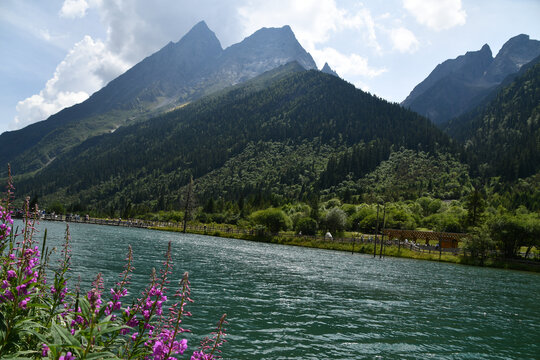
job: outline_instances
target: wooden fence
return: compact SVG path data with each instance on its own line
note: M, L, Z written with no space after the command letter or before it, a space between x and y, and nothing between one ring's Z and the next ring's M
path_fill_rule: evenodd
M383 235L358 234L352 237L334 237L330 238L319 235L306 235L285 233L267 234L265 235L296 237L301 239L324 242L330 242L355 245L372 244L376 241L377 245L402 247L413 251L430 253L435 252L443 253L462 254L463 252L460 248L454 247L450 248L428 245L418 244L413 240L427 238L436 239L435 234L442 234L448 236L449 233L438 233L414 231L414 236L405 237L410 234L401 233L402 236L396 236L396 230L390 229L383 229ZM176 228L181 231L183 224L174 222L163 222L134 219L102 219L78 216L52 215L48 214L41 217L42 220L51 221L57 221L101 225L142 228ZM199 225L187 224L187 230L211 235L217 232L224 234L234 234L249 235L253 236L257 234L257 230L238 228L223 224ZM458 234L460 239L467 234ZM457 234L453 234L452 239Z

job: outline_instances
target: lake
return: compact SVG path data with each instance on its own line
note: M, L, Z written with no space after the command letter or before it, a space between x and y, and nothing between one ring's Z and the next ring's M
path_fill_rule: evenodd
M87 290L98 271L104 275L106 289L114 285L122 269L129 244L133 247L135 268L131 293L137 295L147 285L151 268L159 268L164 259L168 241L172 242L174 265L171 287L177 283L184 271L189 271L194 302L188 308L194 316L185 320L184 327L194 330L188 341L189 350L196 350L202 336L210 333L223 313L228 313L228 343L224 345L223 359L516 359L538 359L540 355L540 278L537 274L397 258L377 258L367 255L295 247L205 236L106 226L71 224L73 284L81 276L81 287ZM48 245L63 243L65 223L43 222L38 229L48 228Z

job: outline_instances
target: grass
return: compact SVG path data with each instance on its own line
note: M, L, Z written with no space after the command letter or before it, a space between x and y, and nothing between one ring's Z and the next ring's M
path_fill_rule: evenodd
M400 247L395 246L385 246L383 249L383 256L406 258L421 260L436 261L459 264L517 270L535 272L540 272L540 264L526 263L488 258L482 265L477 260L461 255L456 255L445 253L439 254L439 252L434 251L430 253L414 251L404 247ZM270 243L285 245L349 252L353 252L353 244L302 237L282 235L278 236L261 236L217 231L209 232L190 230L186 230L189 233L227 238L232 238L251 241ZM368 244L356 243L354 246L354 253L373 254L373 244ZM175 227L155 227L154 230L166 231L181 232L181 228ZM376 256L380 255L380 249L378 246Z
M413 251L404 247L400 247L395 246L385 246L383 249L383 256L406 258L421 260L436 261L459 264L525 271L536 272L540 272L540 264L524 263L512 261L493 259L486 259L484 263L480 264L477 260L461 255L456 255L445 253L439 254L439 252L434 251L430 253ZM277 236L261 236L218 231L209 232L186 229L188 233L228 238L285 245L349 252L353 252L353 244L334 241L329 241L304 237L299 237L286 234ZM354 253L373 254L373 244L356 243L354 246ZM153 227L154 230L178 232L183 231L178 227ZM376 256L380 255L380 249L378 246Z

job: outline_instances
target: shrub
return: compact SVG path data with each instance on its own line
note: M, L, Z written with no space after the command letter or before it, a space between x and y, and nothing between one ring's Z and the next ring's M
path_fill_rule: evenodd
M265 226L267 230L273 233L277 233L281 230L286 230L290 228L292 224L290 219L282 210L275 208L268 208L268 209L256 211L251 216L252 220L256 223Z
M317 231L318 227L317 222L313 219L309 217L304 217L300 219L299 219L296 226L296 227L295 231L300 232L304 235L315 235Z
M376 217L376 210L369 206L362 206L353 214L349 218L349 227L351 230L358 231L370 232L372 227L368 225L367 228L363 223L364 219L368 218L369 216ZM373 225L373 229L376 227Z
M345 229L347 222L347 217L345 212L339 208L335 207L328 212L325 217L325 225L328 230L333 233L341 232Z

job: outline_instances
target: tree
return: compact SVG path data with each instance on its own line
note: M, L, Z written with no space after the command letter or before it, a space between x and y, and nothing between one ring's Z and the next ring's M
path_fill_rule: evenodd
M371 228L369 224L367 229L362 225L366 225L363 222L365 218L371 217L376 218L376 210L369 206L361 206L356 212L349 217L349 226L351 230L358 231L370 232ZM373 229L375 226L373 224Z
M345 212L338 207L334 207L326 214L325 219L325 224L328 230L334 233L341 232L345 229L347 222L347 216Z
M307 217L302 217L304 218L299 219L296 226L296 231L300 232L304 235L315 235L316 233L318 228L317 223L313 218Z
M466 210L467 208L467 225L474 227L476 227L479 223L481 221L482 215L485 209L485 202L483 194L479 190L476 185L473 190L469 195L466 200L465 205Z
M319 220L320 215L319 210L319 195L317 194L313 194L310 200L309 206L310 204L311 210L310 217L314 219L317 223Z
M186 233L187 221L191 219L191 213L194 207L193 184L193 178L191 175L190 180L190 181L187 187L184 202L184 210L183 229L183 233Z
M65 212L65 208L63 204L57 201L47 207L46 211L48 212L46 213L64 214Z
M463 248L466 254L468 252L471 258L476 259L480 261L480 265L483 265L485 260L488 255L489 251L495 249L495 243L490 236L489 229L485 224L484 226L472 228L469 233L469 237L464 240L464 248Z
M527 240L530 236L525 216L515 216L508 214L503 214L503 215L495 217L489 224L490 233L492 238L496 241L499 248L503 253L503 257L510 258L516 257L519 249L522 244L526 244Z
M282 210L275 208L268 208L268 209L256 211L257 212L252 213L251 217L254 222L261 225L265 226L267 230L273 233L277 233L281 230L286 230L291 227L292 223L290 219Z
M540 218L537 216L529 216L529 218L526 225L527 229L527 233L528 235L523 246L526 246L527 248L525 255L525 258L527 258L533 246L540 250Z

